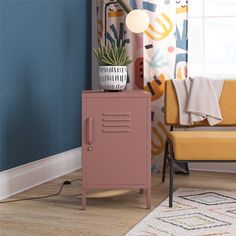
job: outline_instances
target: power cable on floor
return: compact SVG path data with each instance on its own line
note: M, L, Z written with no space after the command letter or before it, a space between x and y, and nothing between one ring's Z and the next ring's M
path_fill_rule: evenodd
M81 179L74 179L70 181L68 180L64 181L61 185L59 189L56 193L48 195L41 196L28 198L18 199L12 200L0 201L0 204L7 203L19 202L21 201L36 200L41 199L48 198L56 196L59 196L63 189L65 185L69 185L73 182L77 181L81 181Z

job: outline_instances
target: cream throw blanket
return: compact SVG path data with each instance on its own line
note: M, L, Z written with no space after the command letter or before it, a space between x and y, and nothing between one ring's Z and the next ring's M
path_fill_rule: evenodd
M224 80L216 80L200 77L195 77L193 78L189 78L182 80L172 80L175 88L176 93L179 106L179 120L181 125L192 125L196 122L202 121L206 119L211 127L219 123L223 120L220 109L219 103L219 99L221 95L222 89L224 84Z

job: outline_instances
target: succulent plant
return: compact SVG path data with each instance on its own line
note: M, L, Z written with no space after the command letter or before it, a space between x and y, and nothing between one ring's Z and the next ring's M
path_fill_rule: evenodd
M97 59L100 66L125 66L129 65L132 61L129 56L126 48L122 44L122 40L110 43L106 46L102 40L100 40L98 48L96 49L93 48L93 51Z

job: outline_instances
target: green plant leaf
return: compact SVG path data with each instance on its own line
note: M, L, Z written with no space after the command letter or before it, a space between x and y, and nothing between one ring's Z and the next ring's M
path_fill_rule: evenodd
M106 45L104 43L101 39L99 42L99 45L97 49L93 49L93 51L98 61L99 65L107 65L122 66L126 66L132 62L129 56L128 55L127 49L123 45L123 40L117 40Z

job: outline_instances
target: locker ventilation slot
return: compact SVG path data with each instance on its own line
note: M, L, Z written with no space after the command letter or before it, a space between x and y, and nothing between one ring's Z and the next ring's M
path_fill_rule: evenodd
M108 112L102 114L102 131L105 133L112 133L127 132L131 132L131 113L127 112Z

